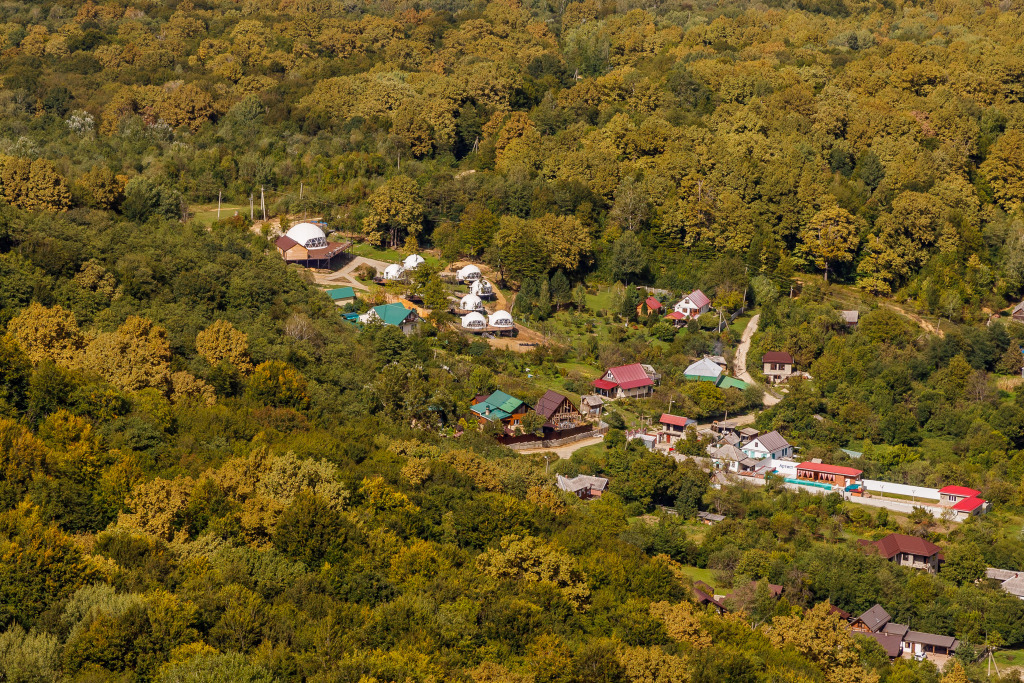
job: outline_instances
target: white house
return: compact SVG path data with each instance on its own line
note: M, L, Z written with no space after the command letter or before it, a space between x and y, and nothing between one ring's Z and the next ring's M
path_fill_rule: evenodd
M460 310L476 311L480 311L484 309L483 303L480 297L473 294L468 294L460 300Z
M793 453L793 448L780 433L774 430L766 434L760 435L743 445L740 449L749 457L757 460L768 458L779 460L789 458Z
M481 271L476 265L466 265L457 272L457 280L464 282L472 282L481 279Z
M489 326L497 328L512 328L514 323L512 316L506 311L500 310L488 316Z
M490 282L483 278L472 281L470 288L470 293L480 297L488 297L493 295L493 288Z
M475 311L462 317L461 322L462 327L468 329L484 329L487 325L487 321L483 314Z
M698 289L685 296L678 302L674 305L673 310L686 318L695 318L711 309L711 300L700 290Z
M426 261L424 258L417 254L411 254L405 258L402 264L405 270L415 270Z
M383 271L383 278L387 280L395 281L403 278L405 274L405 270L400 264L391 264Z

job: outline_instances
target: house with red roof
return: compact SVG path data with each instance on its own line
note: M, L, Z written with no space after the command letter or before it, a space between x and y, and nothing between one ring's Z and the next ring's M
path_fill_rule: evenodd
M803 481L820 484L828 484L835 490L843 491L851 487L861 487L863 471L853 468L814 462L803 462L796 466L796 479Z
M863 540L857 541L867 552L876 552L882 557L899 565L916 569L921 569L933 574L938 572L944 558L940 547L920 537L894 533L874 542Z
M659 421L662 426L658 433L658 442L661 443L671 444L680 439L685 438L687 426L692 425L696 426L696 420L682 416L679 416L667 413L663 413L660 418Z
M953 511L954 519L962 521L971 516L983 514L988 511L989 503L980 497L980 491L967 487L952 485L939 489L940 503L948 507Z
M660 314L664 309L664 305L656 298L652 296L649 296L636 307L638 317L646 317L653 314Z
M593 381L593 385L597 394L611 399L624 398L639 398L648 397L653 394L653 388L660 377L651 366L638 363L610 368L602 377Z
M711 301L700 289L696 289L676 303L673 308L674 313L680 314L681 318L676 319L687 320L695 318L704 313L709 311L711 307Z

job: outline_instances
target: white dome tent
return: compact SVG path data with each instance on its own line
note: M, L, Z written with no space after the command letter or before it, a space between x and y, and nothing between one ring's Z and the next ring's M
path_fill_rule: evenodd
M468 329L484 329L487 325L487 320L483 314L474 311L462 317L461 322L462 327Z
M492 285L485 279L481 279L471 282L470 292L474 295L482 297L483 296L490 296L493 292Z
M384 279L393 281L401 279L404 276L405 272L404 268L400 265L396 264L390 264L384 271L383 275Z
M484 309L482 300L477 296L473 294L468 294L461 299L460 304L460 310L479 311Z
M325 234L322 229L312 223L304 222L295 225L287 231L286 236L307 249L324 248L328 246Z
M411 254L404 259L403 264L404 269L408 271L415 270L421 265L425 263L425 259L421 256L417 254Z
M512 328L514 323L511 314L503 310L499 310L489 316L489 326L497 328Z
M466 282L472 282L481 279L481 271L476 265L467 265L460 269L457 273L458 280Z

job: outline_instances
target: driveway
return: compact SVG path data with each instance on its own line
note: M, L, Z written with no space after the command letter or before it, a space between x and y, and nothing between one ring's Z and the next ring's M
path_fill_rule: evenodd
M314 273L314 279L317 284L326 285L348 285L360 290L367 291L368 287L359 282L352 274L356 270L363 265L369 265L381 272L392 264L372 258L357 256L340 269L328 274L322 274Z
M759 314L755 314L749 321L743 332L733 360L734 368L737 374L737 378L750 384L757 384L748 371L746 361L752 338L758 328ZM781 399L773 394L766 387L763 398L763 403L767 407L777 404Z

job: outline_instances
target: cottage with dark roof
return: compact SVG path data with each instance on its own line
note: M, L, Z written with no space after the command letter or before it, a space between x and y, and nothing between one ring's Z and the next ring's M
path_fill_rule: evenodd
M763 368L763 373L770 382L777 383L788 379L794 372L794 359L789 353L778 351L769 351L764 354L762 358Z
M536 403L534 410L546 420L545 427L558 431L573 429L584 424L583 416L569 398L553 390L548 390Z
M763 459L770 458L778 460L790 457L793 453L793 448L778 431L773 430L769 433L757 436L742 446L742 451L749 457L755 459Z
M937 545L919 537L893 533L879 540L873 542L862 540L858 542L869 552L876 552L885 559L906 567L925 570L931 573L937 573L944 558L940 549Z

